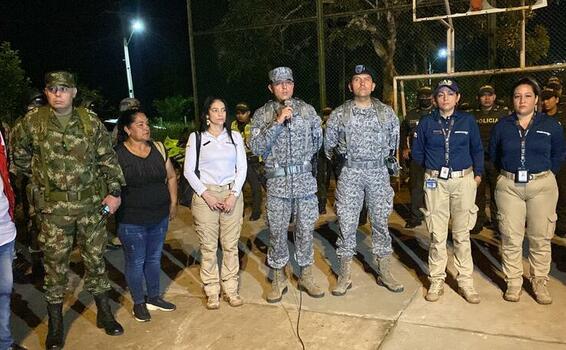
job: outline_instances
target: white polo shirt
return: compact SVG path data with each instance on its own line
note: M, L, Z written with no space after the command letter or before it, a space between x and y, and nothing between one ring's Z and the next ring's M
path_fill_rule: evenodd
M201 140L199 160L200 179L194 172L196 163L196 136L194 132L190 134L187 146L184 165L184 175L191 186L199 196L206 190L206 185L214 185L223 186L234 182L234 186L232 189L238 197L246 178L247 163L244 143L241 134L235 131L231 131L234 144L231 140L225 128L217 138L208 132L201 132Z

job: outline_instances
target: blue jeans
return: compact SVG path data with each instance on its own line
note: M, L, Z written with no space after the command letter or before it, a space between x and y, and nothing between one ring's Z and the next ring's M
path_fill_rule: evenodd
M15 240L0 246L0 350L8 349L13 344L13 339L11 334L10 321L11 312L10 305L13 283L12 264L15 253L14 248Z
M160 262L163 244L168 227L169 218L166 217L157 224L140 225L119 223L118 228L118 235L124 251L125 265L125 275L134 303L134 304L145 303L143 284L144 278L146 283L147 295L150 299L160 296L160 273L161 269Z

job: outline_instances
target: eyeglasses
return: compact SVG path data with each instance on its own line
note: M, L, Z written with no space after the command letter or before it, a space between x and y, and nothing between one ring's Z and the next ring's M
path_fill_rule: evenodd
M66 93L71 91L71 88L66 86L51 86L46 88L49 93L55 94L58 92L62 93Z

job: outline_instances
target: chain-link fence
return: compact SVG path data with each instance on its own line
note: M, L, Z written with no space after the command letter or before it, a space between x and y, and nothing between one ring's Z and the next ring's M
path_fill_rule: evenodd
M283 2L276 0L239 0L228 2L227 9L211 9L205 6L193 4L196 72L199 102L207 95L219 95L226 98L231 106L240 101L246 101L256 108L270 98L267 77L268 70L279 65L288 65L293 69L295 76L295 95L320 109L325 106L337 106L350 97L347 85L351 68L356 64L369 64L377 70L379 77L374 95L388 102L392 101L393 76L446 72L446 57L438 54L446 47L447 36L446 25L439 21L413 22L412 0L291 0ZM461 17L452 19L455 31L454 68L455 72L518 67L520 60L522 11L496 14ZM566 37L566 25L564 19L566 1L548 0L548 7L526 12L526 66L555 64L566 60L566 50L562 38ZM487 82L495 84L503 99L514 75L473 76L461 80L466 102L473 103L477 88ZM417 0L419 17L441 14L444 0ZM407 104L411 105L418 87L430 82L425 79L418 81L407 81L405 85ZM541 82L554 73L565 79L566 72L549 70L535 74ZM469 0L450 0L451 8L467 11ZM497 0L497 7L510 6L518 1ZM324 71L325 82L321 80L320 66ZM319 54L319 47L324 47L323 56ZM322 8L317 14L317 2ZM488 0L493 6L496 0Z

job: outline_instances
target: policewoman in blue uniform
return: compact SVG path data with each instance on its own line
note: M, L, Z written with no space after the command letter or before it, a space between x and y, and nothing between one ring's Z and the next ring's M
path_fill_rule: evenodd
M474 227L477 217L478 208L475 204L476 191L483 171L484 155L478 126L473 115L457 110L456 106L461 97L457 83L452 78L439 81L434 93L437 108L430 114L422 118L413 137L412 153L413 159L425 168L425 181L424 185L426 209L424 213L427 227L431 239L428 258L430 286L425 299L432 302L437 301L442 294L446 275L447 251L446 245L449 220L452 219L452 234L454 246L454 263L458 273L457 278L460 293L468 303L476 304L480 302L480 298L474 287L472 278L473 266L470 244L470 230Z
M557 219L556 208L558 197L558 189L555 175L559 170L564 157L565 148L563 131L558 122L544 114L536 111L539 98L539 85L529 77L518 80L513 86L512 92L514 113L501 119L492 130L489 149L490 157L500 171L496 186L495 197L499 209L498 222L502 238L502 264L507 286L503 299L513 302L519 302L523 280L522 248L525 232L529 241L530 281L538 303L543 304L550 304L552 299L546 285L551 262L551 243Z

